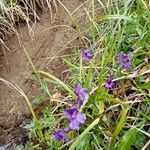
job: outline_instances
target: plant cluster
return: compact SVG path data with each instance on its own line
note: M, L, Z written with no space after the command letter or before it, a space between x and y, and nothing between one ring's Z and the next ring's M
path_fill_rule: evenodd
M148 148L148 140L150 137L150 110L150 97L149 93L150 85L150 80L149 76L150 72L150 67L149 63L150 53L149 49L150 47L150 11L147 3L142 0L105 1L97 0L87 1L89 4L88 10L83 4L81 5L85 11L86 19L85 24L81 26L61 1L58 0L59 4L63 6L71 18L72 23L76 26L76 30L80 38L86 46L82 49L74 49L72 55L63 57L63 61L68 65L70 78L65 82L59 80L59 79L48 73L43 71L37 71L27 53L26 53L34 71L37 79L42 89L48 96L50 100L49 107L46 109L50 111L43 112L43 118L38 120L34 113L32 106L28 103L33 116L33 120L31 124L27 126L30 134L30 140L28 145L28 149L47 149L51 150L56 149L97 150L103 149L114 150L125 150L136 149L138 150L144 147ZM47 85L48 81L57 84L57 89L64 97L60 100L59 100L51 95L52 91L49 90ZM100 16L96 14L100 11L104 13Z

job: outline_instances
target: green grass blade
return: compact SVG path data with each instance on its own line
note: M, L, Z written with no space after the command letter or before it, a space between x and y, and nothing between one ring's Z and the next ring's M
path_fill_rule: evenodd
M75 98L76 98L76 94L74 92L71 88L72 87L70 87L60 80L49 73L43 71L39 71L39 73L40 73L55 81L57 84L61 86L66 90Z
M124 20L128 20L132 19L128 16L122 15L105 15L107 16L103 16L97 17L97 21L108 20L110 19L115 20L121 19Z
M64 58L63 57L63 61L71 68L73 68L79 70L79 67L70 62Z
M26 95L21 88L17 85L15 85L13 84L8 81L1 78L0 77L0 81L4 82L8 87L12 87L17 91L24 97L27 104L32 115L33 119L33 120L37 121L37 118L34 112L32 105L30 101ZM40 127L38 127L38 131L37 131L39 138L43 141L44 141L44 137L42 131Z
M123 111L120 119L118 123L115 131L113 135L112 136L109 146L108 150L109 148L109 150L113 150L113 146L115 145L116 141L116 139L122 128L125 122L126 116L128 112L129 108L130 107L126 107Z
M131 128L133 129L128 130L125 134L120 142L119 142L117 150L127 150L131 148L131 147L134 143L136 138L137 130L135 128Z
M72 144L69 149L70 150L74 150L77 145L84 137L92 128L94 128L95 125L97 125L100 119L98 118L92 122L85 130L82 134L78 136L78 137Z

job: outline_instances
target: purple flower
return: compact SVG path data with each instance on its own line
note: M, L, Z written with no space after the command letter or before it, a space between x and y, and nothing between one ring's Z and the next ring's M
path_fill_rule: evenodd
M62 129L57 131L53 131L53 133L52 133L57 140L60 141L63 139L66 134L66 132Z
M117 85L117 81L113 81L114 77L113 79L113 76L109 76L105 83L104 87L110 90L114 89L114 87L115 89Z
M86 118L85 114L82 113L78 111L77 107L76 106L72 106L71 108L65 110L65 113L66 117L68 120L70 124L69 125L70 128L75 130L79 128L80 124L83 124L85 122Z
M132 62L129 54L124 53L120 53L118 56L119 65L120 67L129 68L131 67L131 64Z
M77 95L79 94L82 88L82 86L79 82L75 87L75 91Z
M80 83L78 83L75 88L75 91L78 97L77 99L77 103L80 105L81 105L85 102L83 101L87 101L89 97L88 91L85 87L84 89Z
M63 129L65 130L63 131L68 132L70 129L70 127L67 127Z
M69 138L65 138L67 139L64 139L65 144L66 143L71 141L71 139Z
M87 61L91 59L92 59L93 55L91 51L90 50L86 48L87 49L83 49L82 52L82 56L83 60L87 60Z

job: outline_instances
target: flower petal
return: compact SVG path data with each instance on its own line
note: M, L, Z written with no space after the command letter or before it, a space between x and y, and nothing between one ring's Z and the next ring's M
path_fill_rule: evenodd
M67 133L63 130L59 130L57 131L53 131L53 133L52 133L57 140L60 141L63 139L66 134Z
M65 113L66 117L69 121L73 119L74 117L75 119L76 114L78 111L78 110L76 106L72 106L71 108L65 110Z
M82 56L83 60L88 60L92 59L93 55L91 51L88 49L83 49L82 52Z
M86 88L82 88L82 89L79 94L79 97L85 101L88 100L89 96L88 91Z
M110 90L111 90L117 87L118 82L117 81L113 81L114 77L113 79L113 76L109 76L108 79L107 79L105 84L104 87Z
M78 112L76 118L77 121L82 124L85 122L86 118L85 114Z
M80 123L75 119L73 121L72 119L69 125L71 129L77 130L79 127Z
M129 68L131 67L132 63L130 56L132 56L130 54L122 53L121 52L118 56L119 65L120 67Z
M82 86L79 82L75 87L75 91L77 95L79 94L82 88Z

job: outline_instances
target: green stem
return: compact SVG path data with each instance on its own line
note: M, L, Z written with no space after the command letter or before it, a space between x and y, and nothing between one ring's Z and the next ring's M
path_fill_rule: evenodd
M2 81L7 85L12 87L20 93L25 99L31 113L33 118L33 120L37 122L37 119L31 104L27 96L26 95L19 86L15 85L14 85L11 83L1 78L0 77L0 81ZM43 136L42 131L38 126L38 129L37 133L39 137L42 141L44 141L44 137Z
M81 84L82 82L83 77L82 79L83 75L82 77L83 74L83 70L82 61L82 56L80 56L80 63L79 76L79 80Z
M47 90L47 86L46 88L42 80L41 79L40 74L39 74L37 69L35 67L28 53L23 45L22 46L24 51L26 55L29 62L30 63L36 78L40 85L41 86L42 86L50 98L51 100L52 98L52 97L48 89Z
M25 53L29 62L30 63L32 68L35 75L35 76L40 84L42 83L42 81L39 74L32 61L28 53L23 45L22 44L23 50Z
M78 136L78 137L72 144L69 148L69 150L74 150L78 143L81 142L81 141L89 131L93 128L94 128L95 125L97 125L100 119L98 118L92 122L85 130L82 134Z
M67 85L63 82L54 76L49 73L43 71L39 71L39 73L40 73L55 81L57 84L61 86L65 89L75 98L77 97L73 90L72 90L70 86ZM48 80L47 79L47 81L48 81Z
M34 112L31 104L29 100L25 94L23 92L22 94L24 97L28 106L33 117L33 119L36 123L38 121ZM44 140L44 139L42 131L40 127L38 125L38 132L37 132L39 137L43 142Z
M40 84L41 85L42 85L42 81L40 76L33 63L28 53L23 45L22 46L24 51L30 64L31 64L31 66L35 74L35 76ZM28 106L32 115L34 120L37 122L38 121L34 112L31 104L26 95L24 93L22 94L26 100ZM42 130L38 125L38 129L37 133L39 137L42 141L44 141L44 137L42 131Z
M113 135L112 136L108 149L109 150L113 150L114 148L113 147L116 141L116 139L122 128L124 124L126 117L127 114L129 109L129 106L126 106L126 107L123 111L120 119L115 131Z

